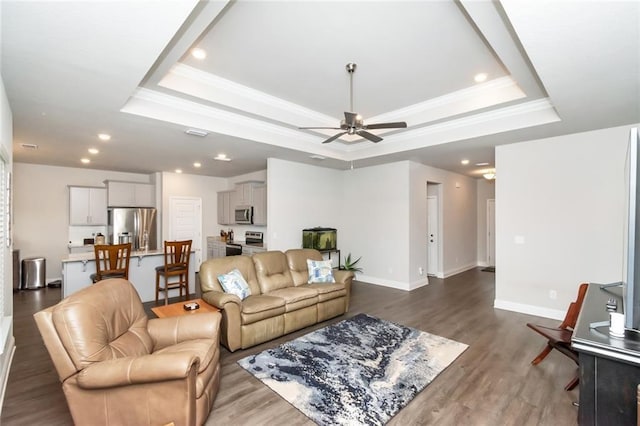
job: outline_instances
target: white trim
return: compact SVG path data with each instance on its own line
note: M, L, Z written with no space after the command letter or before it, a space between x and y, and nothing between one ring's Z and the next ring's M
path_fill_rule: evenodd
M473 262L466 265L461 266L457 268L446 271L445 272L443 278L448 278L454 275L473 269L477 267L477 262Z
M502 300L496 299L494 301L494 308L510 311L531 315L558 320L562 321L567 313L564 311L556 310L533 305L524 304Z
M410 284L403 282L390 280L388 279L383 279L375 277L357 274L359 275L356 278L357 281L380 286L393 288L407 291L410 290Z
M425 277L413 282L409 284L409 290L411 291L425 286L429 284L428 276L425 276Z
M9 374L16 348L15 343L15 338L12 336L10 336L5 345L1 349L6 356L0 356L0 361L3 361L0 367L0 375L2 386L0 390L0 416L4 405L4 397L5 397Z

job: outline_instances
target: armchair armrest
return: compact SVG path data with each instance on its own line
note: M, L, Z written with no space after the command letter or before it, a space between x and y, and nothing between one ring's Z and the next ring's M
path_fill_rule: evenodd
M191 315L150 319L147 325L148 331L154 342L154 350L160 349L185 341L197 339L212 339L217 341L219 339L221 315L219 312L208 312Z
M78 385L85 389L93 389L159 382L186 378L192 368L198 368L200 360L196 355L184 352L179 353L153 354L136 357L129 357L116 359L93 364L80 372L78 376Z
M240 306L242 302L239 297L233 294L226 293L218 291L213 290L202 293L202 299L211 305L221 310L224 310L226 304L233 303Z

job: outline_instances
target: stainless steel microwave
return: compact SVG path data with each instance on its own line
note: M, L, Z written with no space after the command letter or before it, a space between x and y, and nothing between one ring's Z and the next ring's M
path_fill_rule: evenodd
M239 206L235 208L235 224L253 224L253 206Z

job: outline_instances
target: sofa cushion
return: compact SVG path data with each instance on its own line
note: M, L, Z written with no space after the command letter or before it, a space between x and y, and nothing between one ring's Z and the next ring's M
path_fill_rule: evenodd
M336 283L332 273L332 265L331 260L324 260L320 261L309 259L307 260L308 270L308 283Z
M247 283L253 295L261 293L256 277L255 268L251 256L229 256L227 257L210 259L202 263L200 267L199 274L200 283L203 294L213 290L222 292L224 291L217 278L219 275L228 273L234 269L238 269Z
M218 276L218 280L226 293L234 294L242 300L244 300L247 296L251 295L251 291L247 283L238 269L234 269L226 274L222 274Z
M289 249L285 253L294 285L297 286L303 285L308 283L308 270L307 261L308 259L315 260L323 260L322 254L318 251L314 249Z
M256 253L252 257L255 267L256 275L262 294L267 294L274 290L293 286L293 280L292 280L285 254L280 251L265 251L267 252Z
M347 291L344 284L338 283L334 284L330 283L324 283L320 284L308 284L301 287L306 288L312 289L318 293L318 298L319 302L321 302L345 296L347 295Z
M283 298L266 295L251 295L242 302L241 311L242 324L244 325L249 324L268 318L284 314L285 310L285 301Z
M314 305L318 303L318 293L315 289L299 287L289 287L287 288L275 290L269 293L269 296L274 296L284 299L286 306L286 312L291 312L295 310Z

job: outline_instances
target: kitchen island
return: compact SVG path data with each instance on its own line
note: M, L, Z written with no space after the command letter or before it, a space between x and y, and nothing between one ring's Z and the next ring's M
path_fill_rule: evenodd
M156 276L155 267L164 265L164 250L150 250L148 251L135 251L131 253L129 268L129 280L137 290L142 302L155 301L155 284ZM75 292L93 284L90 275L96 272L95 258L94 253L79 253L70 255L62 261L62 298L66 297ZM190 255L189 278L189 293L195 292L195 269L194 250ZM169 291L169 297L179 296L179 289ZM164 299L164 294L160 293L161 298Z

